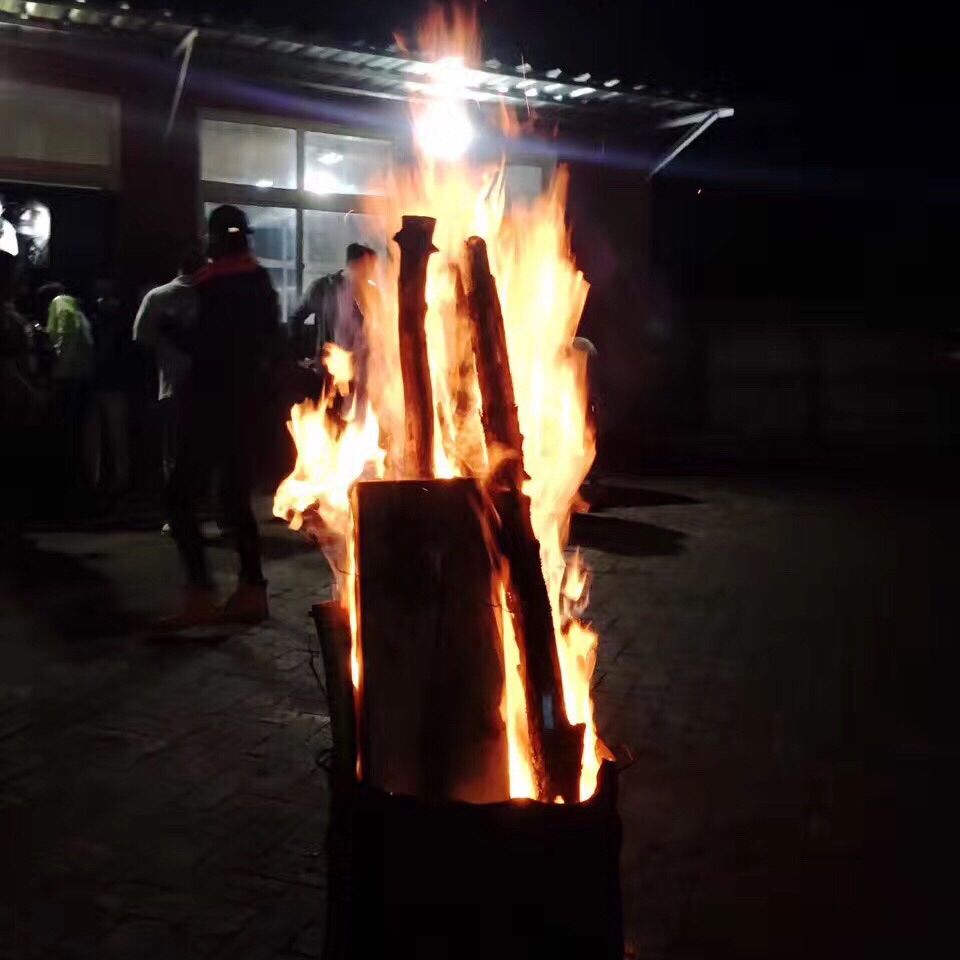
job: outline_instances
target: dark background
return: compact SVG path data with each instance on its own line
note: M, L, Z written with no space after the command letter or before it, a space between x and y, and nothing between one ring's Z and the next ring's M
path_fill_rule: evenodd
M111 243L115 234L116 206L115 196L109 192L34 184L16 184L0 181L0 194L8 201L39 201L47 205L51 214L50 259L53 269L37 268L28 279L30 288L52 277L65 284L70 292L83 296L89 295L96 280L110 276L114 255Z

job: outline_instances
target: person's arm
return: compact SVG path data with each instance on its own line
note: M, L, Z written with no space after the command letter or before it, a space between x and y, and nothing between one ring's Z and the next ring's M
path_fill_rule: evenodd
M149 347L155 347L158 335L159 312L157 308L157 300L153 291L149 291L143 298L134 321L132 336L135 341Z

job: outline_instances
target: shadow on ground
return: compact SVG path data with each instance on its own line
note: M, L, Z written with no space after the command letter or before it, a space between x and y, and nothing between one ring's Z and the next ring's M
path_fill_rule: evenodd
M583 496L591 506L591 511L595 513L610 509L632 507L651 507L673 505L694 505L702 502L694 498L676 493L601 482L597 484L589 484L584 487Z
M624 556L640 557L645 556L672 556L682 552L685 534L671 529L637 521L591 514L577 514L572 518L570 543L573 545Z
M96 553L78 556L41 548L27 536L11 535L4 538L3 548L0 552L0 578L13 588L13 594L22 606L49 623L56 635L68 639L111 639L127 635L142 626L146 620L143 616L123 609L114 583L87 562L98 557Z

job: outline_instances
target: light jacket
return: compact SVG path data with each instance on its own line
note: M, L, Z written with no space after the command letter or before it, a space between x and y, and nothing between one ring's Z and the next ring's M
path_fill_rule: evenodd
M89 322L79 307L74 297L67 295L59 295L51 302L48 313L47 332L57 356L53 374L56 380L88 380L92 378L94 369L94 348L92 332Z

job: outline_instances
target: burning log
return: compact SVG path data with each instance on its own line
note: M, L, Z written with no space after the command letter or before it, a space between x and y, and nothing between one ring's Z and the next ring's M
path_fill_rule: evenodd
M433 400L425 330L426 303L425 290L428 257L437 249L432 242L436 219L428 217L403 216L401 229L394 237L400 248L400 267L398 280L400 361L404 394L406 433L404 473L409 478L429 478L433 476Z
M501 707L504 680L497 614L492 602L496 572L487 545L482 492L473 480L447 480L358 483L355 492L362 670L360 754L364 782L388 791L433 800L499 801L509 797L507 742Z
M466 309L471 329L483 407L483 426L489 448L506 456L498 473L499 478L509 489L520 490L524 475L522 457L522 440L501 310L495 279L491 275L485 241L478 237L472 237L466 241L466 251L464 276Z
M489 448L504 454L504 460L491 478L492 496L501 519L501 548L510 568L509 594L519 642L534 765L541 798L563 797L568 804L579 801L579 780L584 727L571 725L567 718L551 608L540 560L540 549L532 525L529 499L521 493L524 476L522 442L502 316L495 280L491 275L485 241L473 236L466 243L464 275L468 316L473 334L478 376L483 404L483 426Z

